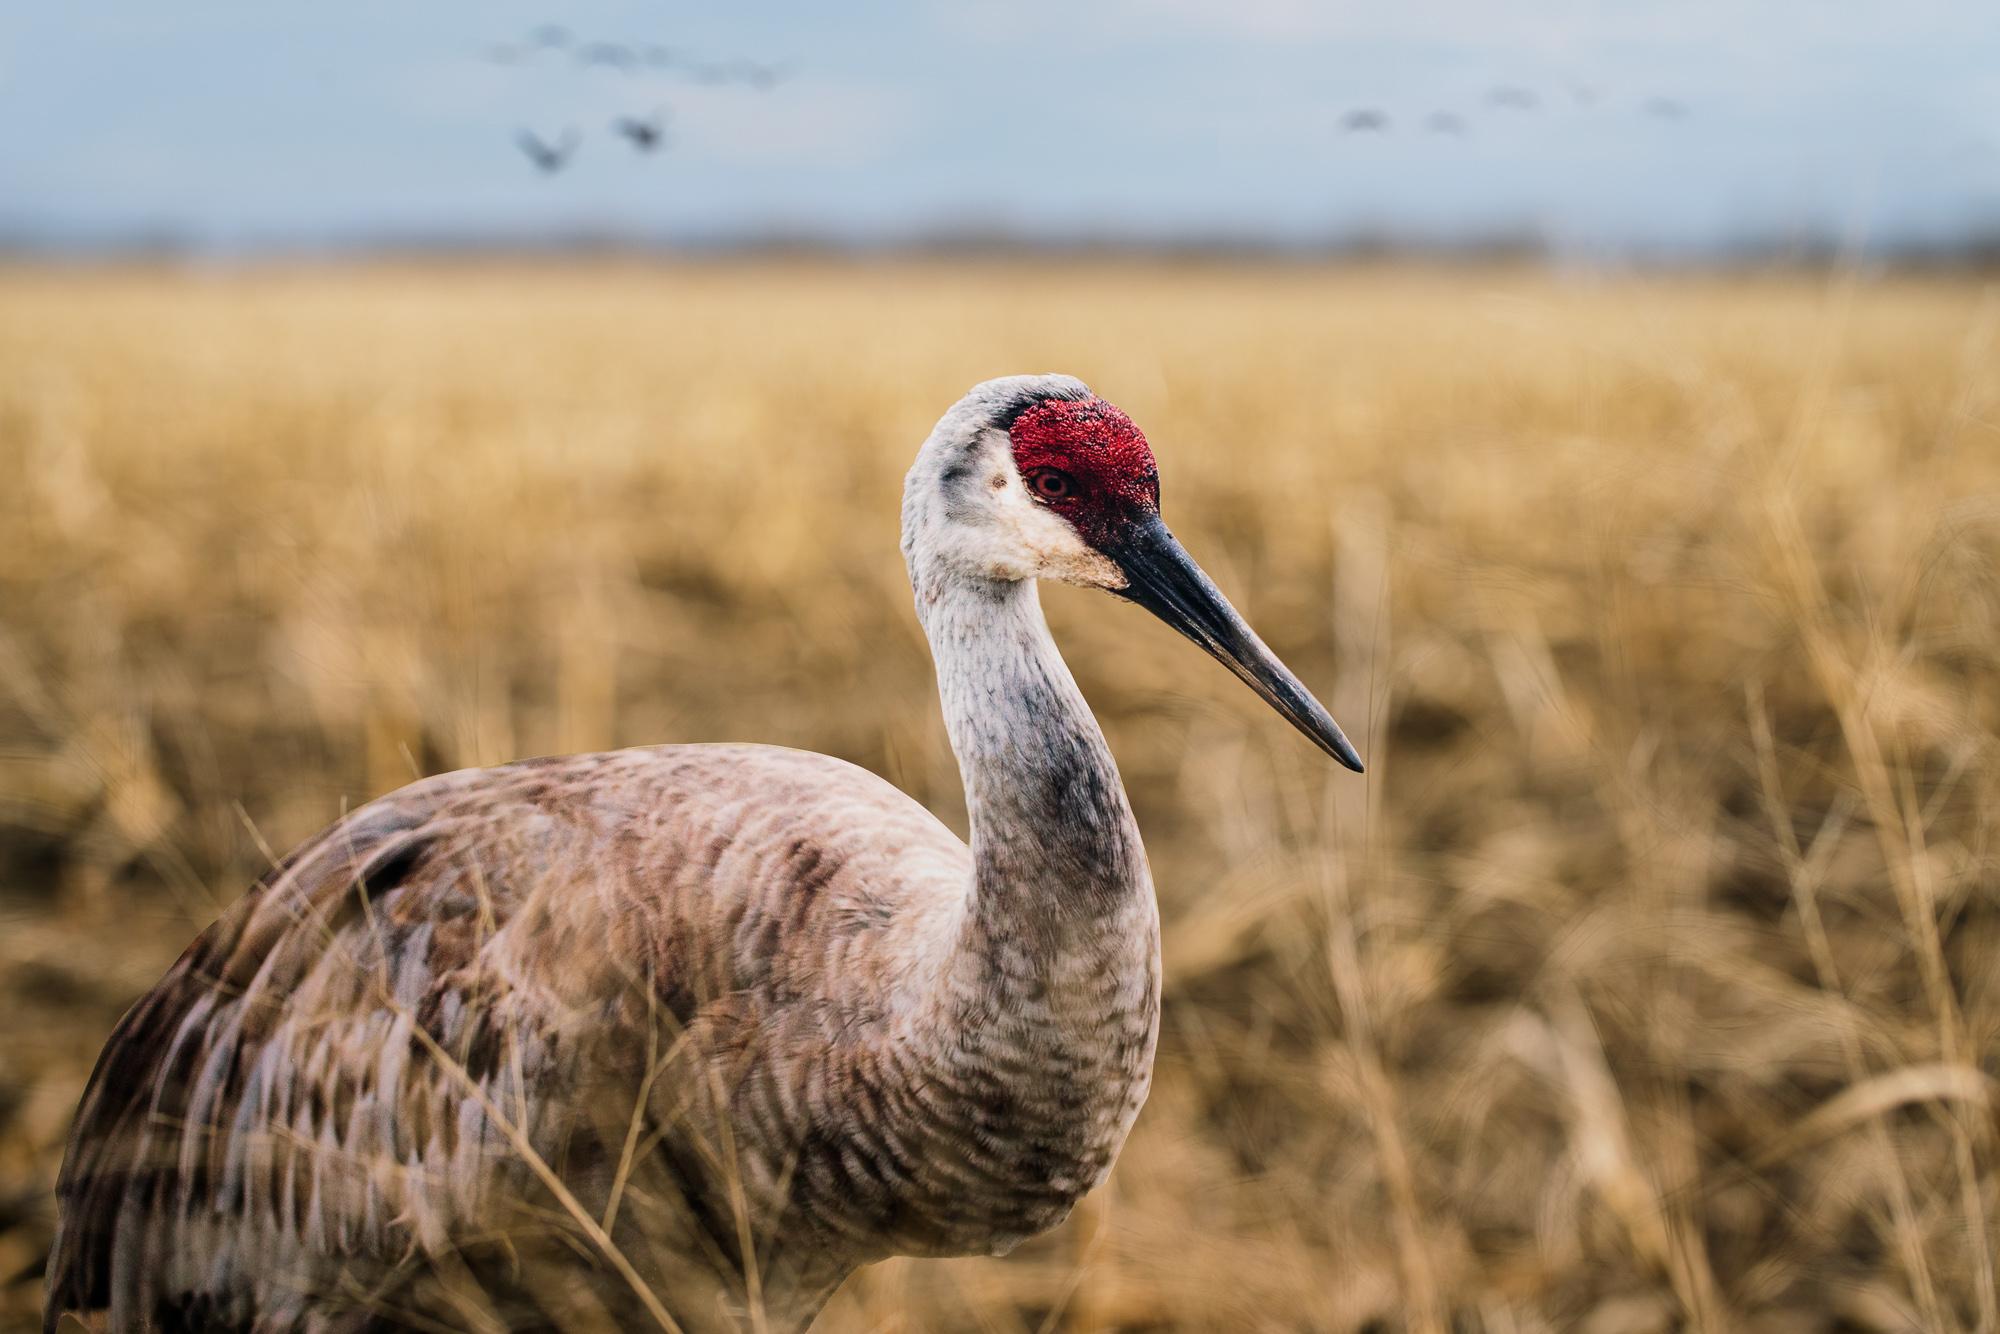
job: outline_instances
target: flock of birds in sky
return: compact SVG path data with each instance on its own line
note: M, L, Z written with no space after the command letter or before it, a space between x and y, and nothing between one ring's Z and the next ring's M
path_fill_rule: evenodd
M500 65L561 64L631 76L648 74L704 86L743 86L762 93L773 90L789 75L782 67L746 58L710 59L676 46L581 39L559 24L541 24L517 41L493 44L486 50L488 60ZM584 133L573 124L552 135L523 127L516 131L515 144L534 169L552 176L569 165L584 142ZM637 153L650 155L669 147L671 108L661 104L646 111L620 114L607 127ZM1544 95L1534 89L1517 85L1496 85L1485 92L1484 106L1499 113L1533 113L1545 107ZM1360 106L1344 112L1340 128L1347 134L1388 134L1398 125L1397 117L1382 107ZM1440 109L1424 114L1417 123L1426 134L1463 138L1472 132L1472 118L1457 111ZM1639 115L1674 123L1691 115L1689 104L1674 97L1652 96L1638 104ZM1598 88L1572 83L1565 92L1572 107L1594 109L1604 100Z
M684 49L657 44L638 44L601 40L581 40L560 24L543 24L518 41L494 44L487 49L487 60L499 65L564 64L629 76L648 74L704 86L743 86L762 93L776 88L789 74L784 68L746 58L710 59ZM573 124L552 135L524 127L516 130L515 143L528 162L543 175L554 175L570 164L584 140L583 132ZM670 146L671 108L661 104L649 109L615 116L608 127L636 153L650 155Z
M1484 101L1486 106L1499 112L1530 113L1540 110L1544 104L1543 96L1534 89L1515 85L1499 85L1487 90ZM1351 134L1389 132L1397 122L1390 112L1379 107L1365 106L1348 110L1341 119L1342 130ZM1471 122L1467 116L1452 110L1434 110L1421 118L1421 126L1426 133L1463 138L1471 132ZM1657 96L1646 99L1639 106L1640 115L1662 121L1682 121L1691 114L1688 104L1676 98ZM1603 100L1599 90L1586 85L1576 84L1566 89L1570 102L1578 108L1595 108Z

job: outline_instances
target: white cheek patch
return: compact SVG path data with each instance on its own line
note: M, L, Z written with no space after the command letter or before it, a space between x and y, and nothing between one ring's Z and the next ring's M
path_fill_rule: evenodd
M990 476L985 488L992 504L988 515L996 542L1011 554L1009 577L1048 579L1075 585L1105 589L1122 589L1127 580L1116 564L1084 542L1069 523L1031 497L1010 460L1004 456L995 462L992 476L1004 478L1004 485L993 486Z
M1123 590L1127 580L1115 563L1089 546L1067 521L1031 496L1013 463L1010 443L1002 432L989 431L986 436L952 453L926 451L912 472L910 497L906 498L906 545L915 560L946 563L978 577L1003 581L1044 579L1100 589Z

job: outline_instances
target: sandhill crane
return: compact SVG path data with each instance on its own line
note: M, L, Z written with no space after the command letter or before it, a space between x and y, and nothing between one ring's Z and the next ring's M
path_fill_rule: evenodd
M698 84L711 86L741 84L760 92L769 92L786 77L787 71L776 65L766 64L742 57L725 60L682 59L677 62L687 78Z
M578 63L588 66L610 68L629 73L636 69L639 62L638 53L624 44L607 41L594 41L577 49Z
M487 48L489 58L496 63L516 64L545 50L561 50L569 44L570 36L566 29L558 25L544 24L531 31L522 43L494 43Z
M111 1328L373 1329L395 1325L801 1330L852 1268L891 1255L1000 1253L1057 1223L1107 1172L1147 1094L1158 1022L1160 932L1148 863L1110 751L1043 622L1038 579L1104 589L1148 609L1222 662L1325 751L1357 772L1361 761L1330 715L1252 632L1161 523L1155 460L1138 427L1074 378L1047 374L980 384L938 421L906 478L902 543L969 812L970 846L881 778L821 754L747 745L679 745L537 760L431 777L361 807L297 849L197 940L109 1038L80 1106L59 1182L60 1227L48 1269L47 1329L72 1310Z
M1385 112L1371 108L1358 108L1349 111L1343 116L1341 124L1344 131L1351 133L1381 132L1387 130L1389 123L1389 117Z
M1455 113L1444 111L1438 111L1430 114L1425 121L1425 129L1431 133L1463 137L1467 132L1467 126L1463 117Z
M515 144L537 169L545 174L555 174L566 166L580 145L580 136L572 126L565 130L560 139L552 143L525 129L517 131Z
M760 92L770 92L786 75L786 71L777 66L758 62L745 58L739 58L730 62L728 68L733 76L748 86Z
M670 112L666 107L656 109L649 117L621 116L613 121L612 128L630 142L635 150L641 153L652 153L664 145L666 136L666 125Z

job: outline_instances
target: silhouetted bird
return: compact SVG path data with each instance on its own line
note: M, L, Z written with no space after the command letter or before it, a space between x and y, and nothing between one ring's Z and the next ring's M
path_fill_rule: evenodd
M1344 131L1352 133L1363 132L1380 132L1386 130L1389 124L1388 116L1382 111L1366 108L1349 111L1342 119L1342 127Z
M1431 133L1459 136L1466 134L1467 126L1463 118L1454 113L1440 111L1432 113L1426 120L1425 127Z
M636 53L629 47L615 43L598 41L590 43L578 49L577 58L583 65L613 68L630 73L638 63Z
M534 29L519 43L495 43L487 48L488 58L496 64L517 64L534 57L544 50L555 50L567 47L571 39L568 30L557 25L545 24Z
M1675 99L1663 97L1653 97L1644 103L1642 110L1645 115L1659 119L1677 121L1685 118L1688 114L1689 109L1687 105Z
M524 129L517 132L515 143L537 169L546 174L554 174L565 167L581 144L580 136L574 128L568 128L555 144L548 143L532 132Z
M655 68L668 68L680 63L680 53L673 48L656 44L651 44L641 48L641 57L646 64Z
M636 150L642 153L651 153L664 146L666 123L670 113L666 108L660 108L648 118L629 116L619 117L613 121L613 127L616 132L628 139Z
M690 59L677 61L690 79L699 84L713 86L739 83L761 91L770 91L784 76L784 72L777 67L742 58L726 61L705 61Z
M1487 102L1493 106L1526 111L1539 107L1539 97L1531 90L1515 86L1498 86L1488 91Z
M744 83L758 91L769 91L783 78L783 72L772 66L745 59L739 59L731 64L732 70Z

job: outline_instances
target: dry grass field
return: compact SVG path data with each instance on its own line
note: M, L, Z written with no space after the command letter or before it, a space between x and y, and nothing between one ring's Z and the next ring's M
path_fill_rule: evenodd
M1109 1185L1056 1234L1004 1260L889 1263L857 1276L825 1313L822 1330L1996 1331L2000 1310L2000 289L1971 277L1619 278L1522 270L746 261L727 264L0 271L0 1327L35 1321L61 1140L96 1050L121 1011L280 848L413 775L541 753L690 739L750 738L827 751L881 772L962 828L963 814L895 541L901 473L936 415L973 381L1016 370L1071 370L1135 415L1161 457L1167 519L1275 647L1327 700L1372 764L1365 781L1335 768L1201 654L1137 611L1064 589L1046 597L1056 634L1109 733L1149 842L1166 925L1166 1009L1155 1092Z

